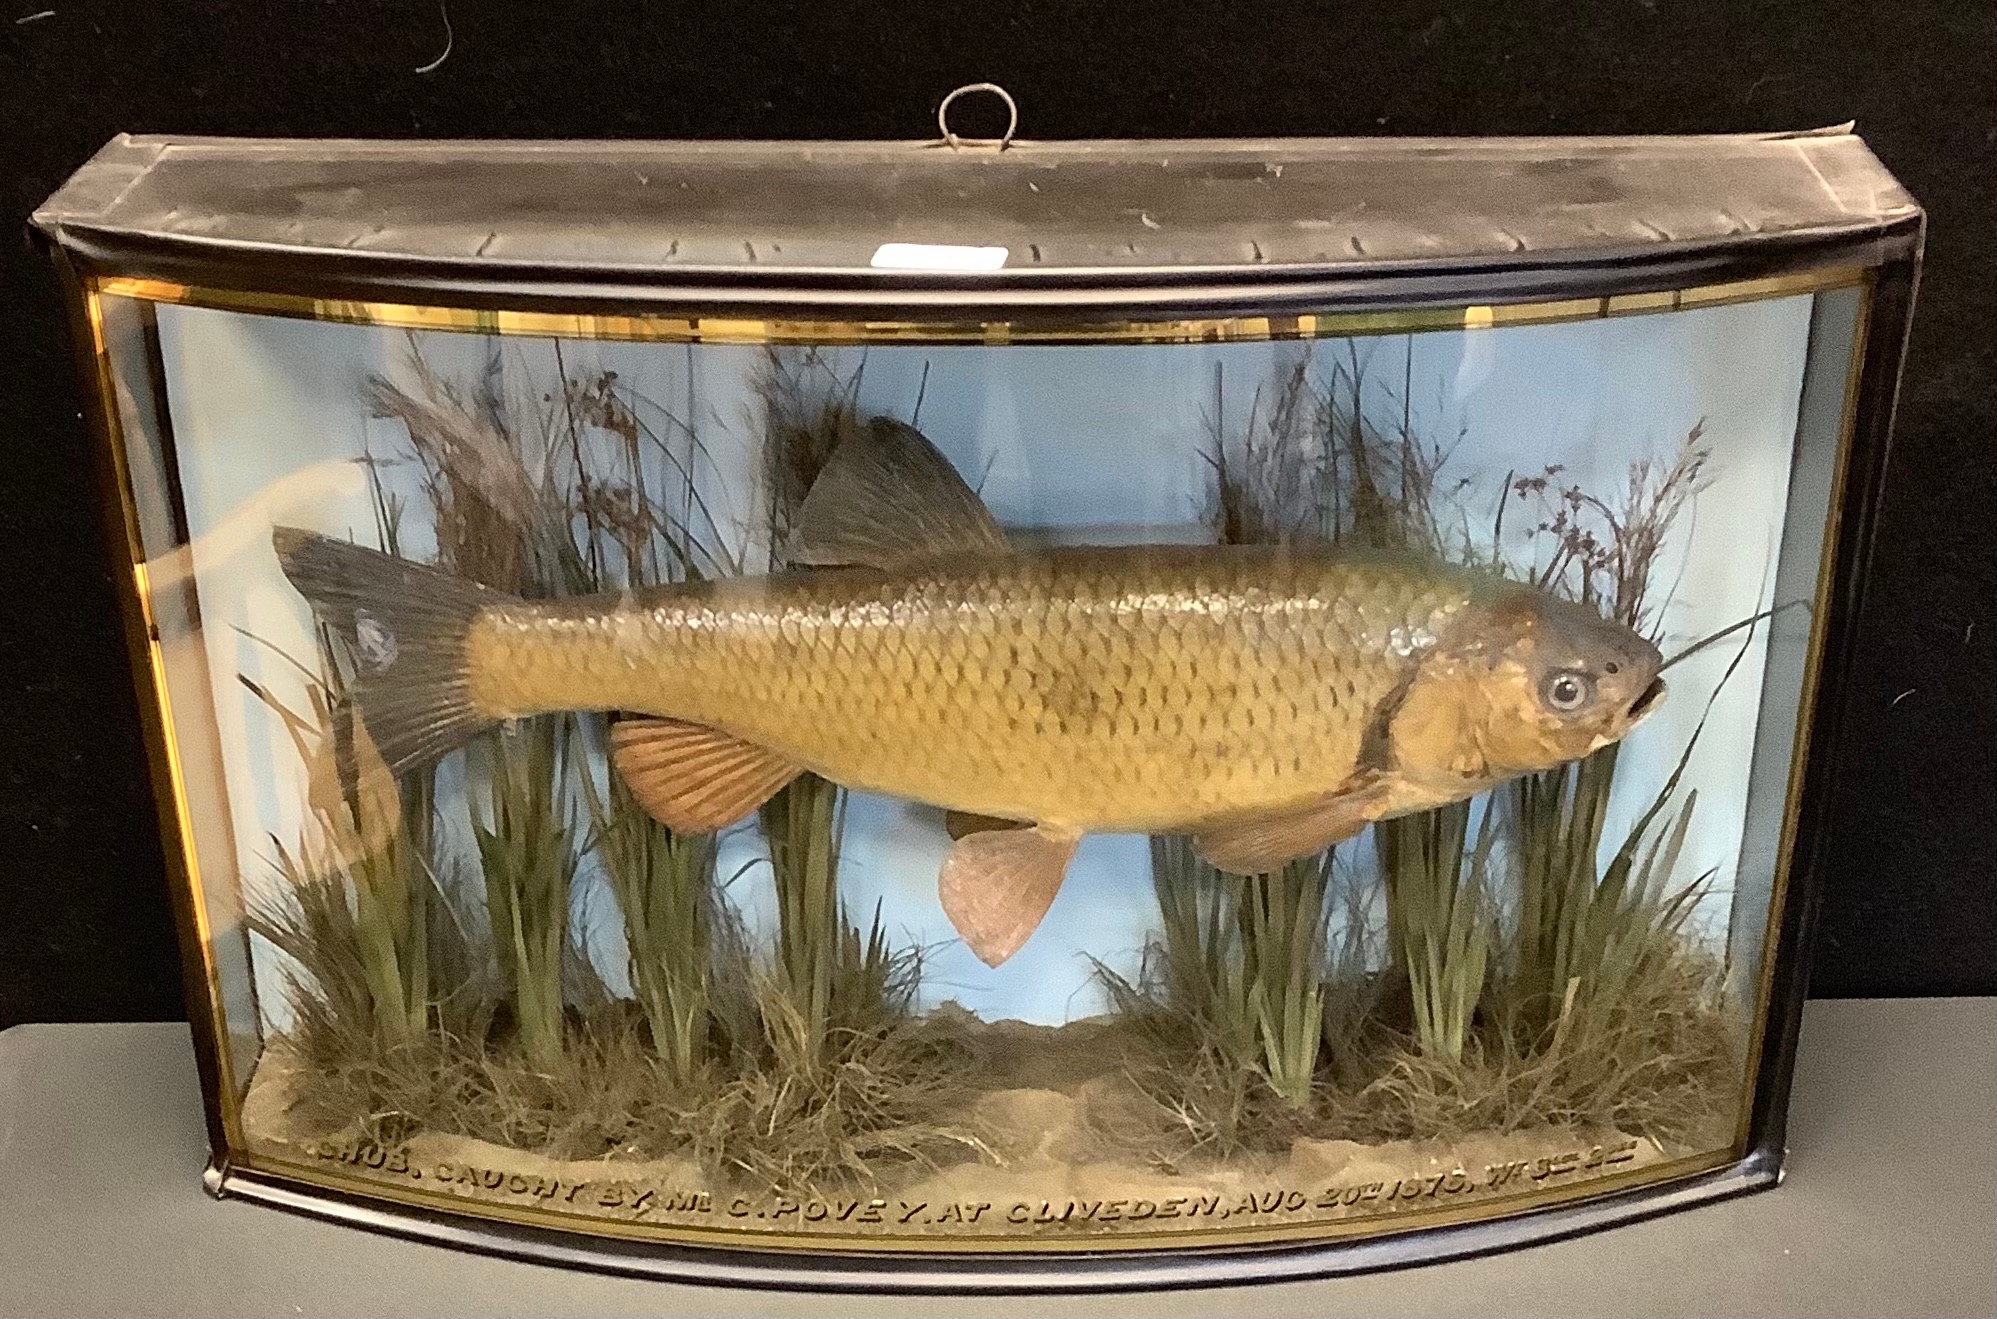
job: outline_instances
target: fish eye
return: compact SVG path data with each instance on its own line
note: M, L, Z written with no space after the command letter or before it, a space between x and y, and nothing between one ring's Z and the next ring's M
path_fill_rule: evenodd
M1558 713L1572 713L1589 704L1594 699L1594 683L1586 674L1572 671L1560 671L1551 675L1542 686L1541 695L1544 704L1551 710Z

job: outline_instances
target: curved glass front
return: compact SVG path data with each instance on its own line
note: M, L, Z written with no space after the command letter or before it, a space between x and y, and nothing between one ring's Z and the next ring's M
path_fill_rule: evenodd
M232 1162L383 1198L624 1237L845 1249L1096 1249L1343 1236L1507 1213L1725 1166L1741 1149L1831 515L1868 290L1854 274L1590 303L1033 333L562 318L240 298L113 280L92 291L218 1037Z

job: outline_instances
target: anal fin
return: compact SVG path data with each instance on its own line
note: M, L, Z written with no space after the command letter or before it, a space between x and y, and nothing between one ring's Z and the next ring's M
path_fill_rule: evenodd
M777 753L708 726L655 717L623 718L610 725L611 762L645 810L676 833L700 833L718 830L747 816L802 772L802 767Z
M1039 925L1058 892L1079 841L1079 835L1037 827L978 831L958 840L945 860L939 883L939 896L946 914L971 950L988 966L997 967L1019 950Z
M1253 875L1272 872L1291 860L1313 855L1358 834L1384 811L1392 797L1389 783L1371 777L1361 786L1340 790L1300 808L1224 819L1201 824L1194 832L1193 849L1203 859L1227 873Z

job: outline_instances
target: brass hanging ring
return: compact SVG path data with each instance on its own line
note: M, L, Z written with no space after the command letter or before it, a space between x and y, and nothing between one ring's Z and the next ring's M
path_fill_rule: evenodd
M1003 151L1012 143L1019 124L1019 110L1016 102L1010 93L996 83L981 82L959 86L949 93L940 104L937 114L937 121L944 143L954 150L966 145L993 146ZM1007 108L1009 119L1003 135L997 138L963 138L949 127L948 118L950 107L960 97L977 92L991 93L1001 99Z

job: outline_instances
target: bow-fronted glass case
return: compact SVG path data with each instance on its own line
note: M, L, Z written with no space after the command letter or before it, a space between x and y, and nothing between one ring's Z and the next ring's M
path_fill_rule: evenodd
M1332 1271L1525 1241L1774 1182L1838 703L1918 251L1920 214L1854 136L1526 141L969 144L370 144L119 138L37 215L68 281L97 421L184 940L219 1191L522 1255L684 1276L910 1286L1075 1286Z

